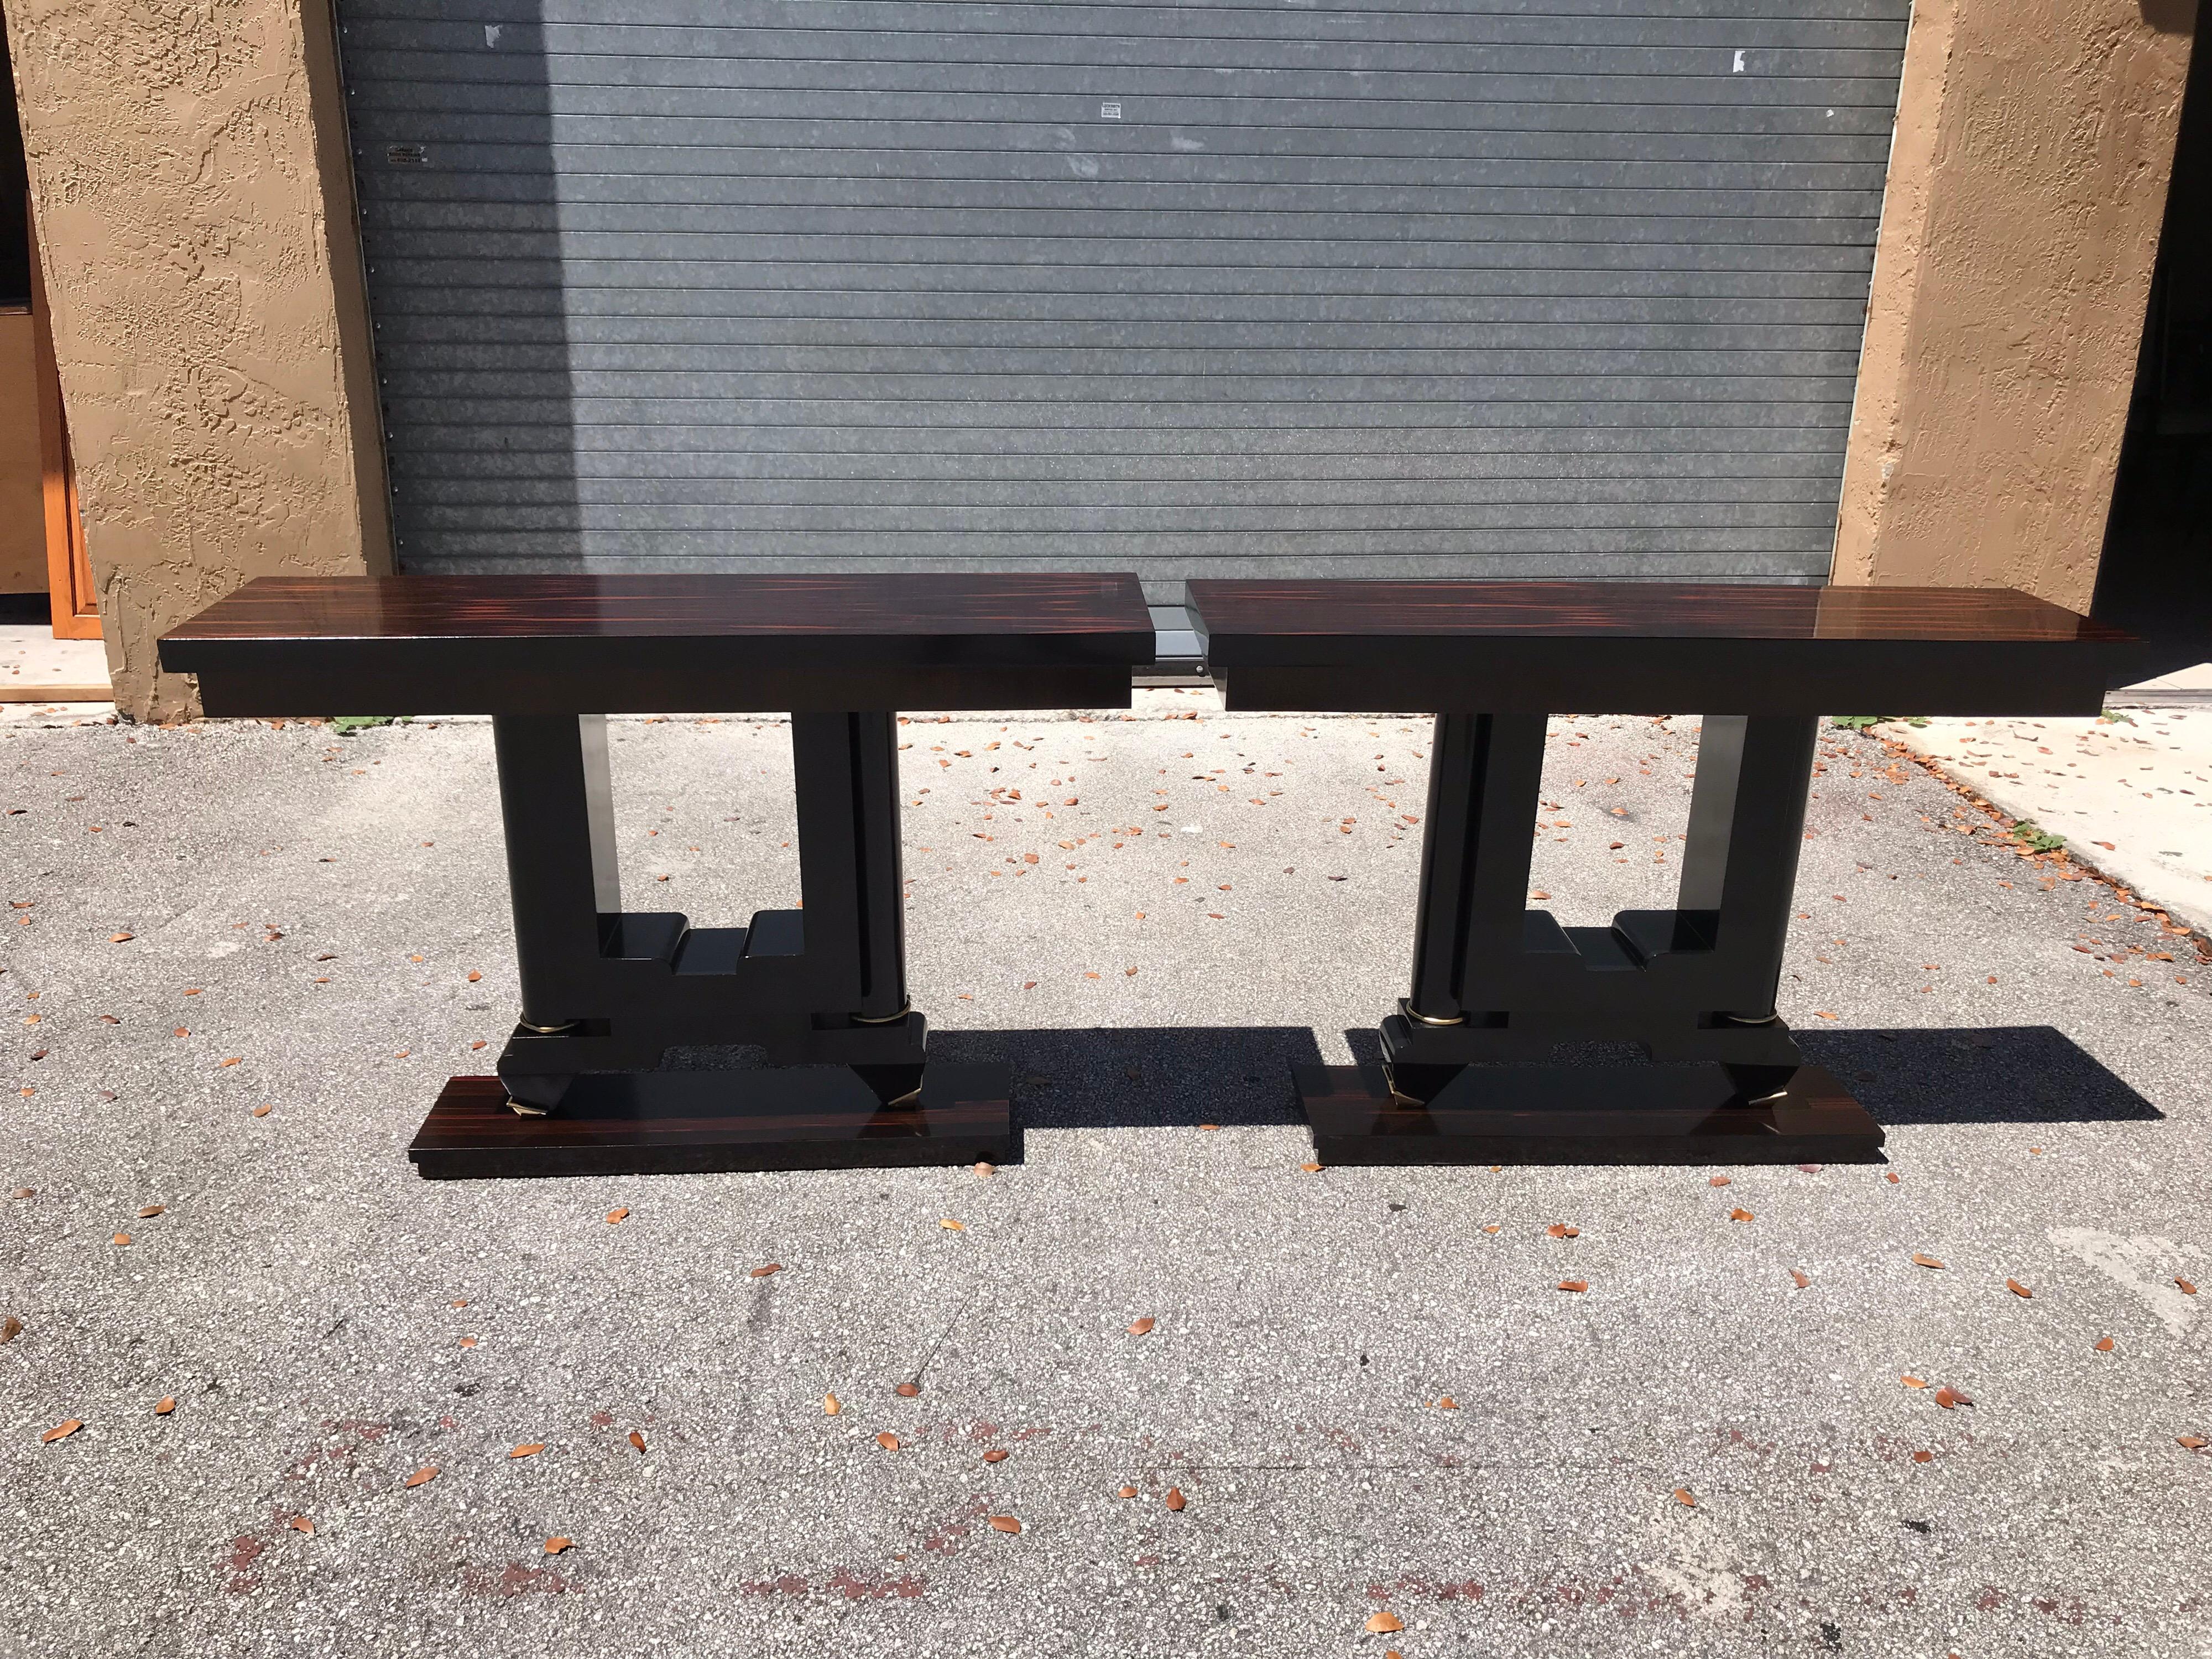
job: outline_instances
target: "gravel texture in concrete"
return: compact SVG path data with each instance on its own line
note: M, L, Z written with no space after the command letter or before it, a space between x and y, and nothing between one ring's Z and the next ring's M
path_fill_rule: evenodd
M0 728L10 1137L1 1218L0 1462L0 1652L34 1655L922 1656L2203 1655L2212 1491L2206 1304L2183 1283L2212 1279L2212 1005L2197 941L2062 860L2034 860L1904 752L1865 735L1825 732L1782 1010L1890 1130L1887 1166L1306 1170L1285 1066L1365 1051L1405 977L1430 726L1425 718L1240 718L1157 692L1132 717L916 720L902 730L913 989L944 1054L1013 1060L1022 1156L1002 1169L484 1183L420 1182L402 1151L446 1075L487 1069L516 1005L485 725ZM726 923L797 897L785 728L738 720L617 722L613 748L628 904ZM1694 761L1695 721L1568 716L1554 721L1533 884L1567 921L1668 901Z

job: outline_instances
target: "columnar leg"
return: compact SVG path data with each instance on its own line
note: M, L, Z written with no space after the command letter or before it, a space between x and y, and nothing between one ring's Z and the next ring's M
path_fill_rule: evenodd
M604 716L495 716L494 734L525 1024L541 1029L562 1028L592 1012L590 975L599 957L605 921L620 911Z
M1723 1005L1713 1012L1750 1021L1772 1016L1785 945L1817 734L1817 718L1798 716L1709 716L1705 719L1678 899L1676 948L1711 950L1722 969Z
M863 1023L889 1023L905 1013L902 883L895 716L888 712L793 715L793 735L806 947L840 965L842 1005Z
M1532 851L1530 824L1540 780L1545 716L1453 713L1437 716L1417 910L1413 981L1406 1012L1425 1025L1458 1024L1469 1012L1462 1003L1471 964L1521 949L1521 925Z

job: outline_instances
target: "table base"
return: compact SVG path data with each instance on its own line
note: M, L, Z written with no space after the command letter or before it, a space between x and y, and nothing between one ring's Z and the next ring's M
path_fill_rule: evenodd
M589 1073L578 1077L555 1115L539 1117L514 1113L496 1076L450 1079L407 1152L424 1178L451 1179L906 1167L1006 1160L1011 1156L1011 1068L1001 1063L927 1066L918 1097L889 1106L849 1067Z
M1316 1158L1324 1164L1375 1165L1507 1164L1771 1164L1875 1161L1884 1140L1883 1131L1828 1071L1815 1066L1799 1066L1778 1097L1748 1100L1723 1066L1688 1064L1600 1066L1511 1065L1468 1066L1425 1104L1394 1093L1382 1066L1294 1066L1296 1091L1313 1133Z

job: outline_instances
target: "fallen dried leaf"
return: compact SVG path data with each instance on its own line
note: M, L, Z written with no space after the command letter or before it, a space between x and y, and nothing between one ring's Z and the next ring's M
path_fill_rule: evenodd
M630 1212L627 1206L611 1210L605 1218L605 1223L610 1225L618 1224L629 1217Z
M979 1177L989 1177L996 1174L996 1166L988 1161L980 1160L973 1167L975 1174Z
M1372 1614L1366 1621L1364 1628L1368 1633L1397 1633L1405 1628L1403 1621L1398 1615L1386 1610Z
M2184 1294L2192 1296L2197 1294L2197 1286L2188 1279L2178 1277L2172 1280Z
M532 1456L545 1449L546 1443L523 1443L514 1446L507 1455L511 1461Z
M242 1062L242 1056L234 1056L222 1059L218 1064L218 1070L237 1066Z
M1003 1448L994 1448L983 1454L983 1460L988 1463L996 1463L1006 1460L1010 1455L1007 1449Z
M418 1469L406 1478L403 1484L407 1488L417 1487L428 1483L438 1476L440 1470L436 1466L426 1466Z
M899 1449L901 1443L898 1437L892 1433L886 1431L878 1434L876 1437L878 1444L884 1449L895 1451Z
M647 1443L645 1438L640 1431L634 1430L628 1434L629 1442L641 1455L647 1451Z
M1119 1491L1117 1495L1125 1499L1133 1498L1139 1495L1137 1486L1125 1485Z
M544 1553L548 1555L556 1555L562 1553L574 1547L574 1540L567 1536L556 1536L546 1539L544 1545Z
M1484 1224L1481 1229L1486 1234L1494 1234L1501 1231L1503 1224Z
M1709 1186L1715 1188L1723 1188L1732 1184L1732 1178L1725 1176L1713 1176L1709 1178Z
M771 1262L749 1271L749 1277L756 1279L766 1278L783 1271L781 1263Z
M305 1516L295 1516L288 1523L292 1528L311 1537L314 1535L315 1528L313 1523Z
M270 1104L263 1104L252 1109L251 1115L258 1118L261 1118L270 1115L273 1109Z
M465 1336L459 1340L459 1346L464 1349L475 1349L478 1345L478 1339L473 1336Z
M472 983L479 982L483 976L480 971L471 969L466 976L468 982Z
M135 936L131 933L125 932L111 935L110 943L120 943L131 941Z
M1578 1293L1585 1292L1589 1287L1586 1280L1563 1280L1559 1282L1557 1288L1562 1291Z
M130 1245L132 1241L131 1234L118 1231L112 1237L112 1243L114 1246L122 1247Z
M11 1314L0 1322L0 1345L3 1345L13 1341L25 1328L21 1321Z
M2005 1282L2008 1288L2018 1297L2026 1299L2032 1299L2033 1293L2030 1289L2014 1279L2008 1278Z
M840 1414L842 1408L841 1400L833 1393L825 1394L823 1403L824 1415L834 1416Z
M1916 1252L1910 1259L1916 1265L1932 1269L1942 1269L1946 1265L1940 1260Z
M899 1396L904 1398L917 1398L921 1391L919 1382L910 1380L896 1385L894 1392Z
M1917 1463L1927 1463L1933 1462L1934 1455L1931 1451L1923 1449L1912 1452L1912 1461Z
M1022 1530L1022 1523L1018 1518L1011 1516L993 1516L988 1518L988 1523L993 1529L1001 1533L1012 1534L1019 1534Z
M1132 1322L1127 1328L1129 1334L1138 1335L1147 1334L1155 1328L1156 1321L1152 1317L1146 1316Z
M2095 1351L2100 1352L2110 1352L2114 1351L2116 1345L2113 1338L2106 1336L2099 1340L2094 1346Z
M1947 1410L1954 1409L1961 1403L1970 1403L1947 1386L1936 1389L1933 1397L1938 1406Z
M83 1425L82 1419L70 1419L45 1432L40 1437L42 1443L48 1443L65 1438L78 1431Z
M1315 1173L1321 1172L1324 1166L1318 1162L1307 1162L1299 1166L1302 1171L1309 1173Z
M1692 1491L1686 1487L1674 1489L1673 1495L1678 1503L1689 1507L1696 1507L1696 1498Z
M1898 1184L1900 1181L1899 1175L1893 1171L1885 1172L1885 1181L1891 1184Z
M149 1218L164 1214L167 1206L158 1204L150 1204L139 1208L136 1212L137 1218Z
M153 1407L155 1414L166 1416L173 1413L176 1407L177 1402L173 1395L165 1395L159 1400Z
M1179 1512L1186 1507L1187 1499L1179 1487L1171 1487L1164 1498L1165 1507L1170 1510Z
M1790 1273L1797 1289L1802 1290L1808 1287L1812 1282L1810 1277L1801 1270L1790 1269Z
M1902 1375L1899 1380L1905 1386L1914 1389L1925 1389L1928 1385L1923 1379L1909 1375Z
M947 1218L940 1219L940 1229L956 1231L965 1231L964 1224L954 1218Z
M1735 1207L1731 1210L1729 1218L1732 1222L1745 1223L1751 1222L1755 1218L1753 1212L1741 1207Z
M1563 1223L1554 1223L1546 1228L1547 1236L1557 1239L1579 1237L1579 1229Z
M1440 1398L1437 1402L1437 1408L1444 1410L1455 1410L1459 1408L1458 1404L1453 1397L1448 1395Z
M2193 1450L2201 1449L2210 1443L2204 1437L2191 1435L2183 1435L2176 1437L2177 1443L2185 1448Z

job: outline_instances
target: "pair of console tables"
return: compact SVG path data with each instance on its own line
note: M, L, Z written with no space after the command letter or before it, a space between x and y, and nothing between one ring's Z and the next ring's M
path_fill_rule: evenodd
M1012 1135L1009 1067L927 1063L925 1021L906 996L895 711L1128 707L1132 673L1154 662L1154 629L1136 579L1122 574L257 579L162 640L163 667L196 674L210 714L294 717L354 709L492 716L523 1004L493 1077L451 1079L409 1152L427 1177L495 1176L940 1164L1006 1157ZM1324 1163L1790 1161L1874 1156L1882 1132L1828 1073L1804 1063L1775 1006L1820 714L1877 706L1934 714L2076 715L2098 712L2126 636L2013 591L1648 583L1194 580L1188 591L1229 709L1437 712L1409 993L1382 1023L1382 1065L1298 1068L1293 1080ZM605 737L607 714L785 710L792 715L803 906L722 928L619 908ZM1564 927L1526 901L1547 715L1562 710L1705 714L1676 909L1621 913L1608 927ZM753 1070L663 1070L669 1047L759 1044L770 1064ZM1649 1065L1554 1065L1560 1042L1635 1043Z

